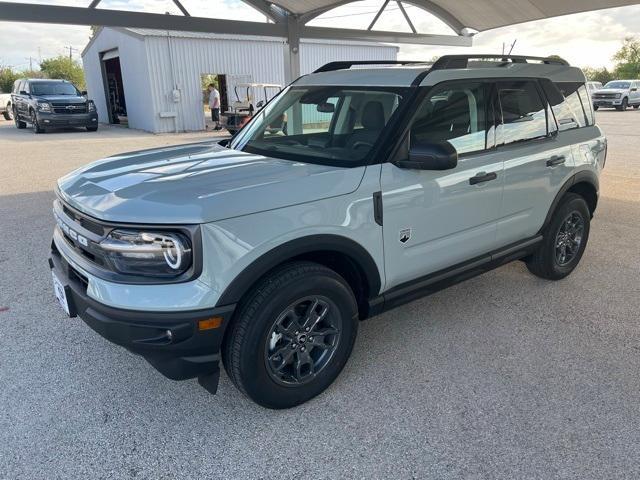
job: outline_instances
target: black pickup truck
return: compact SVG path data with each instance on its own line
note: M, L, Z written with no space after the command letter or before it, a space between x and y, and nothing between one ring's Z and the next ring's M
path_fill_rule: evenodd
M48 128L83 127L90 131L96 131L98 127L98 117L94 101L86 99L86 92L81 92L71 83L65 80L43 79L17 79L14 84L11 97L11 102L15 124L18 129L23 129L30 123L35 133L43 133Z

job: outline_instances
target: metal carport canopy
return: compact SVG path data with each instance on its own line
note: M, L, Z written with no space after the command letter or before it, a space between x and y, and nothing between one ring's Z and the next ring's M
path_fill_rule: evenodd
M130 27L232 34L272 36L284 38L287 46L285 50L286 78L291 81L300 75L299 42L301 38L356 40L433 45L471 46L473 33L529 21L582 12L638 4L638 0L394 0L411 28L411 32L393 32L374 30L374 25L391 0L381 0L380 10L367 30L332 28L307 25L309 21L336 7L357 2L353 0L242 0L265 15L274 23L264 23L197 17L192 16L179 0L173 0L183 15L166 15L99 8L101 0L86 0L86 6L72 7L46 4L45 2L25 3L0 1L0 21L9 21L121 27ZM453 29L453 35L435 35L417 32L403 4L410 4L429 12Z

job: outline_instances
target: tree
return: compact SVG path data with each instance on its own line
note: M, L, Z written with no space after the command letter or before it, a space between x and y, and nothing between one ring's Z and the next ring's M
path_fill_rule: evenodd
M614 80L614 74L605 67L598 68L588 67L584 67L583 71L588 81L592 81L601 82L603 85L612 80Z
M635 79L640 77L640 41L634 37L626 37L620 50L614 55L613 59L617 62L616 64L615 73L617 78Z
M14 81L19 78L19 74L15 72L9 67L5 67L0 64L0 91L7 93L11 92L13 85Z
M68 80L77 86L81 90L85 88L85 84L84 73L81 65L76 61L62 55L57 57L44 60L40 63L40 68L47 78Z

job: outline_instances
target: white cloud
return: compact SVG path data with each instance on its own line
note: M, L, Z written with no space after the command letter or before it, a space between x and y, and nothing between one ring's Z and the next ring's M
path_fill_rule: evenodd
M512 26L478 34L474 40L474 47L470 50L461 48L400 45L400 58L429 59L434 56L446 53L481 52L501 52L502 42L509 44L518 39L513 53L545 56L555 54L563 56L573 64L581 66L611 66L611 57L619 47L623 38L628 35L640 35L640 5L615 9L573 15ZM28 57L44 58L69 52L64 48L69 45L80 51L88 43L89 27L60 25L13 23L0 22L0 63L24 68L29 62ZM239 0L181 0L184 6L195 16L254 21L264 21L264 16ZM366 28L373 18L382 0L366 0L338 8L315 20L315 24L346 28ZM164 13L180 14L172 0L102 0L99 8L107 8ZM434 17L416 7L407 5L407 10L419 32L444 34L453 33L446 25ZM410 31L401 13L392 1L376 25L376 29L396 31ZM9 0L22 2L77 6L79 2L71 0ZM90 0L83 0L87 5Z

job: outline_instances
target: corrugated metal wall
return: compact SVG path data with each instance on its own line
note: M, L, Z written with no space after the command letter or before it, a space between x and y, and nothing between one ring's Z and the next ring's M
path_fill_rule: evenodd
M284 40L268 38L200 35L180 36L179 32L168 36L158 32L140 37L142 31L134 30L135 34L119 29L103 28L98 37L83 55L90 93L99 88L104 102L104 96L99 62L88 61L95 58L111 44L119 48L130 126L154 132L190 131L203 130L204 124L200 79L202 74L227 74L229 101L234 101L233 84L247 81L284 84ZM301 73L309 73L327 62L338 60L396 59L398 47L357 43L306 41L301 44ZM133 38L142 38L145 48L133 55L126 50L137 43ZM179 91L179 100L175 101L172 93L175 88ZM125 76L125 70L137 73ZM99 106L99 112L102 107L106 114L106 106ZM106 116L101 115L101 121L106 121ZM89 86L89 76L92 80Z

